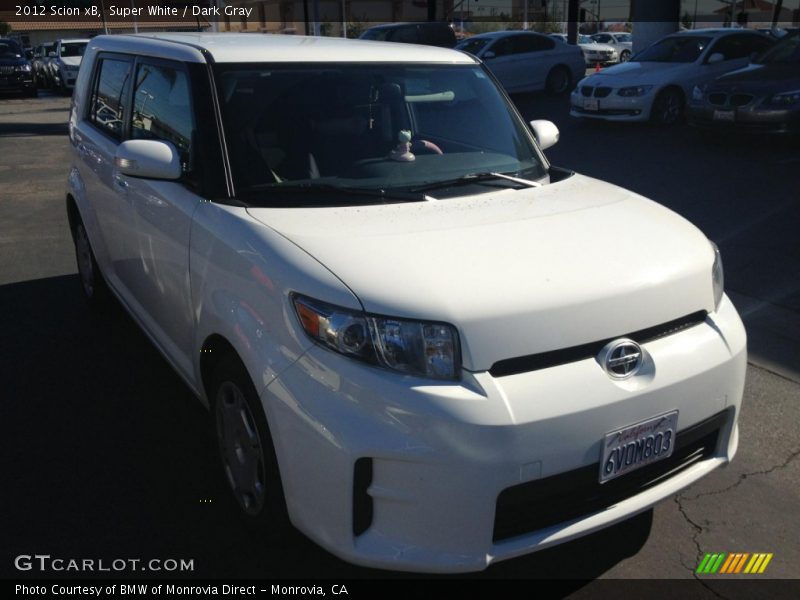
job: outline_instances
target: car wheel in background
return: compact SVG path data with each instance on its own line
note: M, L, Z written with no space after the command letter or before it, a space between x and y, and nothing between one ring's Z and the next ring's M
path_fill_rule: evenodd
M99 308L107 303L109 299L109 291L99 269L84 226L82 222L77 222L73 234L78 270L82 288L86 298L92 308Z
M562 95L568 92L571 86L571 76L569 71L566 67L558 65L560 66L553 67L547 76L545 86L546 93L550 95Z
M654 100L651 112L651 120L655 123L661 125L672 125L681 123L684 116L685 100L683 94L680 89L674 87L670 87L661 91Z
M620 55L620 62L625 62L629 61L631 56L631 52L628 50L623 50Z
M259 534L278 537L288 528L288 518L279 470L270 431L255 387L244 366L235 356L226 356L214 370L210 392L210 398L216 436L223 475L237 505L241 516L250 528L257 530Z

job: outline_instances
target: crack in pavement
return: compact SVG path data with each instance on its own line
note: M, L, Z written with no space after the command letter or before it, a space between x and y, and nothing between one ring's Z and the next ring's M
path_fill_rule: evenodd
M704 529L691 519L686 512L681 501L681 495L679 494L674 497L675 503L680 513L686 522L691 526L694 531L691 540L695 546L697 551L696 562L699 565L701 557L703 553L701 547L697 539ZM680 562L683 567L688 569L692 573L692 577L706 589L717 597L723 600L727 600L727 598L721 595L715 590L704 580L699 577L695 567L686 566L681 556Z
M695 500L702 497L716 495L728 492L737 487L749 477L760 475L767 475L777 470L785 468L800 455L800 448L790 452L785 461L767 469L740 474L738 480L732 484L720 490L705 492L692 496L687 496L683 494L677 494L674 498L678 511L693 530L691 540L696 549L696 564L700 564L703 552L698 539L704 528L693 520L686 511L682 501ZM694 579L715 596L723 600L728 600L711 587L707 581L699 577L695 567L687 566L681 556L680 561L682 566L690 571Z
M767 475L777 470L785 468L800 455L800 449L791 451L783 463L773 466L765 470L743 473L739 475L739 479L732 484L722 489L700 493L694 496L687 496L683 494L678 495L685 500L695 500L702 497L722 494L730 491L737 487L749 477L761 475Z

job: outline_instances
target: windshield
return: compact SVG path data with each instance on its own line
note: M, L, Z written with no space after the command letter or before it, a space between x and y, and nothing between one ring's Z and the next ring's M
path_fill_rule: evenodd
M223 123L237 196L268 203L271 196L278 199L282 187L286 189L309 185L388 192L399 192L476 173L499 172L536 180L547 174L526 128L480 65L436 65L340 64L308 65L217 64L216 68ZM303 204L303 194L293 194L298 206Z
M593 44L598 43L593 39L586 35L581 35L579 36L578 37L578 43L581 44Z
M462 42L455 46L455 49L464 51L476 56L491 40L488 38L472 38Z
M87 45L86 41L81 43L66 43L61 45L61 57L76 57L83 56L83 55Z
M616 34L615 36L618 43L624 43L631 42L632 38L631 34Z
M765 52L758 58L754 62L761 64L782 63L800 63L800 34L794 34L785 37L774 46Z
M690 63L696 61L713 39L709 37L689 36L680 36L668 37L663 39L639 53L633 60L641 62Z
M22 48L13 40L9 39L0 40L0 57L9 58L21 57L22 52Z

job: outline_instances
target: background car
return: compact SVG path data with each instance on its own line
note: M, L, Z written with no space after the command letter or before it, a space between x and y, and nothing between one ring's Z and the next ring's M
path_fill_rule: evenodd
M52 86L52 79L50 73L48 64L50 60L49 53L55 51L55 44L52 42L41 44L34 49L34 57L32 61L32 67L35 79L39 88L48 88Z
M451 48L455 46L457 42L455 34L451 26L444 22L420 22L418 23L395 23L376 26L368 29L360 35L360 39L376 41L383 41L418 44Z
M565 94L585 72L585 62L583 53L580 48L559 42L549 36L533 32L515 31L504 31L477 35L459 43L456 48L482 59L509 93L543 90L554 95Z
M589 36L596 42L608 45L615 49L619 55L619 62L627 62L632 55L632 34L628 33L604 32Z
M800 32L787 36L745 68L734 71L719 78L704 88L698 86L694 89L688 108L688 118L691 125L741 131L771 133L800 133Z
M618 121L645 121L649 119L660 124L674 124L682 121L686 103L696 85L703 85L726 73L747 65L751 57L771 47L775 42L766 35L750 30L720 28L695 30L669 35L632 57L630 61L609 68L600 73L593 74L581 81L572 94L570 115L574 117Z
M31 64L24 55L23 49L17 41L9 38L0 38L0 91L18 91L30 96L36 96L37 92L36 84L33 75Z
M595 42L592 38L586 35L579 34L577 38L577 44L583 52L587 66L593 66L599 63L604 66L619 62L619 54L612 46ZM551 36L567 43L568 39L566 34L551 34Z
M63 92L72 90L75 84L83 54L89 41L88 39L66 39L56 41L54 50L49 53L51 59L49 63L49 72L55 88Z

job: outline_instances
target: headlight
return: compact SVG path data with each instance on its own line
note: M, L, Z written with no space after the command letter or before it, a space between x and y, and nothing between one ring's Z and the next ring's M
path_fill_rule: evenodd
M17 65L14 70L20 72L30 72L32 67L28 64L24 64L22 65Z
M719 248L714 242L710 242L715 255L712 270L712 278L715 308L718 309L724 293L724 278L723 265Z
M788 107L800 103L800 90L796 90L773 95L772 97L768 99L767 104L778 107Z
M692 100L697 101L702 101L704 96L704 91L700 86L696 85L695 85L692 92Z
M460 363L459 346L457 333L452 326L444 323L414 321L405 319L373 315L332 305L300 295L293 295L292 301L302 327L311 338L330 349L355 359L403 373L442 380L455 380L459 379Z
M628 97L635 97L642 96L648 93L653 87L652 85L642 85L644 86L639 86L620 88L617 92L619 96Z

